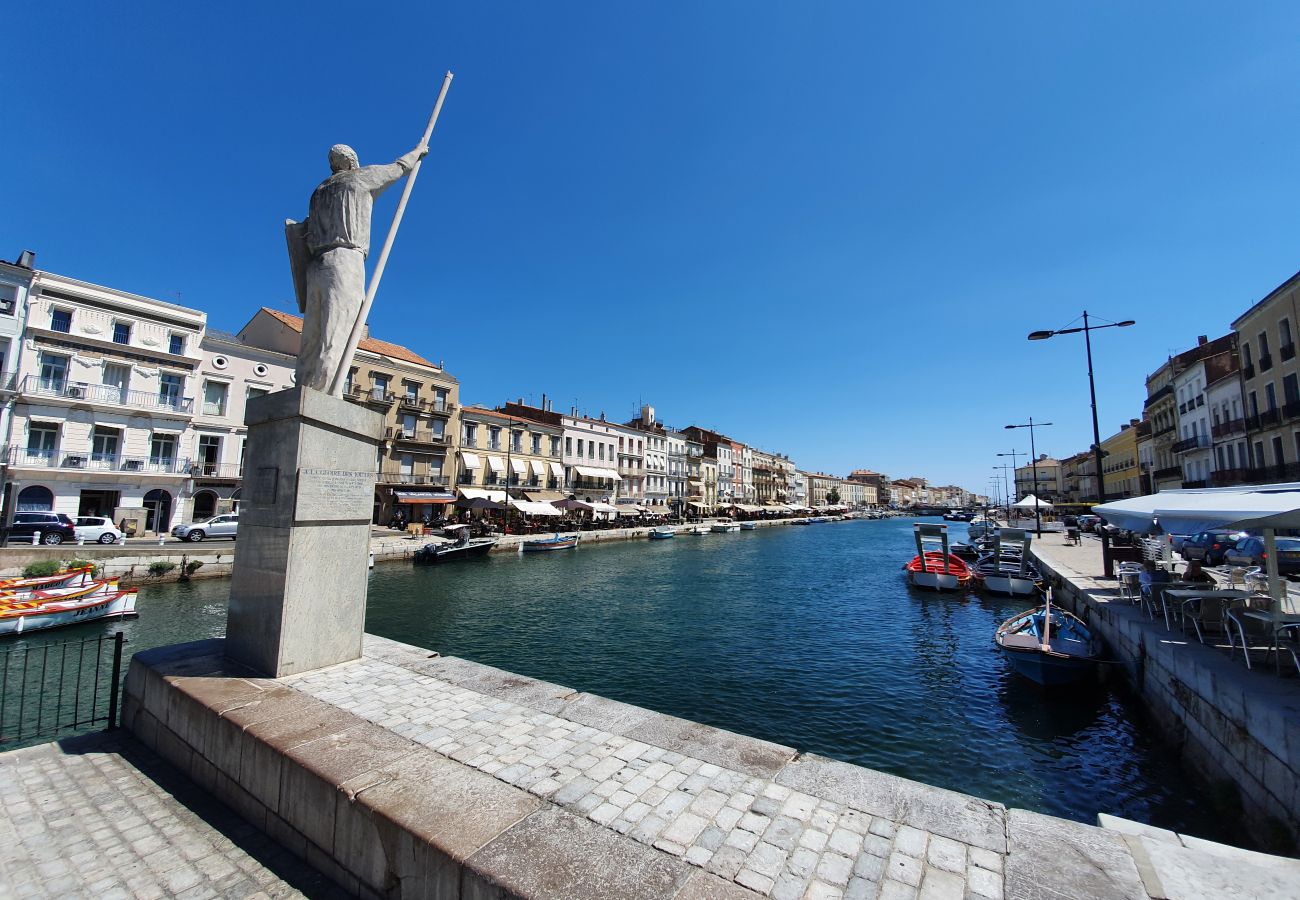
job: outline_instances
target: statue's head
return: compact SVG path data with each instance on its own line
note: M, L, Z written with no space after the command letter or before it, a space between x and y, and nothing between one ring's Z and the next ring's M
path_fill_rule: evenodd
M328 156L331 170L337 172L359 168L359 160L357 154L350 146L343 144L337 144L330 148Z

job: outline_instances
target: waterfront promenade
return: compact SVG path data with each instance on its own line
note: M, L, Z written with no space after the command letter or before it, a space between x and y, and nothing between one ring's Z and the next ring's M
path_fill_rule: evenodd
M1178 748L1183 761L1211 784L1227 784L1240 796L1248 829L1262 845L1300 853L1300 679L1277 675L1274 664L1256 654L1254 670L1246 669L1240 647L1230 652L1225 637L1212 635L1208 644L1200 644L1190 626L1181 629L1176 615L1167 629L1163 618L1150 620L1134 602L1121 597L1116 580L1103 578L1100 542L1086 539L1079 547L1053 540L1036 542L1031 549L1046 573L1057 580L1056 600L1081 615L1104 641L1116 664L1140 695L1165 739Z

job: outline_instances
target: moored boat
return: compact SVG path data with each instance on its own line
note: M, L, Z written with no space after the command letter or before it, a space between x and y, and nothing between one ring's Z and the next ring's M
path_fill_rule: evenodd
M115 577L110 579L91 581L83 585L77 584L56 587L39 590L27 590L0 596L0 610L12 608L28 608L32 605L55 601L82 600L118 591L119 579Z
M62 571L50 576L30 578L17 578L0 580L0 596L21 592L66 587L81 587L90 584L94 579L94 565L88 565Z
M710 531L717 533L723 533L738 532L740 529L740 523L727 519L723 519L713 523L710 527Z
M747 521L740 523L740 530L756 530L757 526L757 522Z
M988 592L1009 596L1030 596L1036 593L1042 580L1041 572L1030 562L1029 547L1032 538L1026 531L1019 529L997 529L992 552L981 556L972 567L977 584Z
M705 535L710 533L709 527L701 524L697 524L687 529L686 534L695 535Z
M1052 604L1049 592L1046 604L1012 617L1001 624L995 634L995 641L1015 671L1043 686L1059 686L1078 683L1092 676L1102 652L1100 643L1080 618Z
M938 591L949 590L962 590L971 583L970 569L964 561L949 551L946 526L918 523L914 525L914 536L918 554L904 566L909 582L915 586ZM927 549L927 545L937 545L939 549Z
M522 543L521 548L523 552L543 552L559 550L574 549L578 543L578 535L565 536L557 533L551 538L529 540Z
M471 538L469 526L463 525L446 527L443 533L452 539L451 541L429 542L414 553L413 561L418 564L435 564L462 559L486 556L499 541L499 537L489 537Z
M661 526L651 529L648 536L652 540L661 540L674 538L676 534L676 530L668 526Z
M105 618L135 615L136 589L122 591L102 592L91 591L79 596L65 596L57 599L33 600L23 603L15 603L0 610L0 635L18 634Z

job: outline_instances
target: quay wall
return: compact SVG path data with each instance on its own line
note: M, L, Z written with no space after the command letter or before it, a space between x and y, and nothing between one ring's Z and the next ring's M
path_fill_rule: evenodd
M1239 803L1251 836L1268 850L1294 855L1300 852L1300 694L1294 681L1278 679L1270 662L1265 669L1247 670L1239 654L1230 659L1227 653L1148 620L1135 605L1119 597L1116 581L1103 581L1078 572L1039 544L1032 551L1054 587L1054 600L1083 619L1104 641L1115 662L1111 674L1122 674L1144 702L1162 736L1176 748L1185 763L1212 786L1210 801L1222 807Z
M214 540L192 543L169 540L163 544L130 543L123 545L88 544L81 546L71 543L54 546L15 544L0 549L0 578L20 577L27 564L47 560L87 559L100 566L105 577L117 576L125 583L136 585L178 580L184 562L198 561L204 564L192 574L192 578L230 577L237 548L236 541ZM428 539L396 534L371 539L371 549L376 562L408 560ZM580 532L580 546L630 540L646 540L651 526L638 526L626 528ZM518 552L520 544L526 540L548 536L544 535L503 535L493 553ZM150 576L149 565L158 562L172 563L176 568L161 576ZM788 525L795 520L770 520L755 523L760 527ZM675 526L680 534L689 526Z

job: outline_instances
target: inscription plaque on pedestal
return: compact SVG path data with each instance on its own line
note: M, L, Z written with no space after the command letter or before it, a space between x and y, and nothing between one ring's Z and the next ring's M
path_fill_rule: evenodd
M375 477L374 472L362 472L316 468L299 468L294 519L298 521L349 521L368 518L373 505Z

